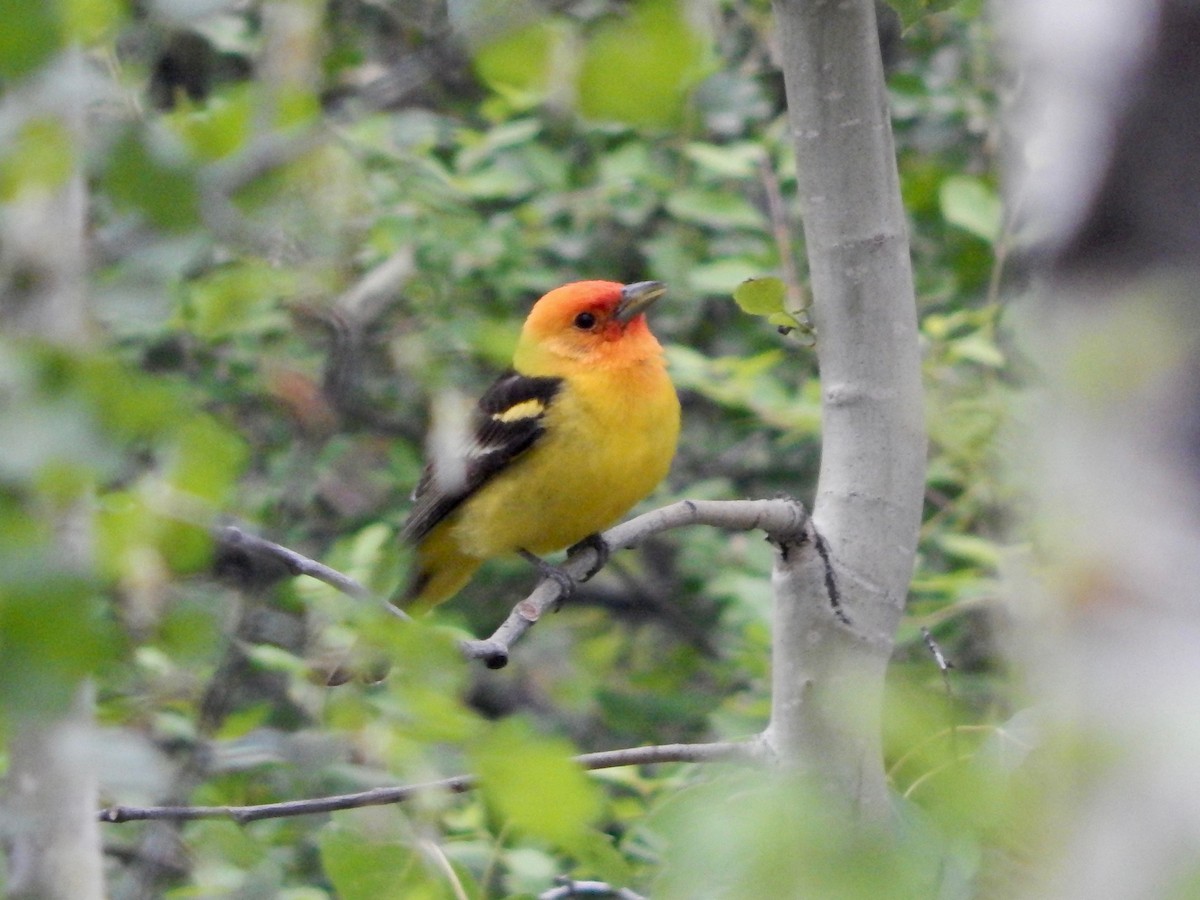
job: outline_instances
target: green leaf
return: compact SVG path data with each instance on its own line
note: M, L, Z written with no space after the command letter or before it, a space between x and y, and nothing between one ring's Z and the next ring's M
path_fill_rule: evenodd
M56 4L49 2L32 2L28 0L0 0L0 70L0 78L15 79L28 74L43 64L61 45L63 34L62 25L57 14Z
M60 0L65 29L72 39L88 44L102 39L121 23L125 13L123 0Z
M5 660L0 669L0 708L26 713L50 714L67 706L80 680L95 671L116 649L111 624L94 603L93 586L85 579L54 572L54 562L45 559L46 568L20 584L0 584L0 656Z
M175 487L218 504L233 484L248 455L246 447L241 438L225 428L210 416L196 415L183 425L178 435L174 462L170 470L169 479Z
M957 175L948 177L942 182L939 192L939 199L943 217L949 222L977 236L990 243L994 243L1001 231L1003 212L1002 203L994 190L979 178Z
M340 900L401 900L443 897L444 893L434 892L423 872L419 858L413 850L399 841L382 841L335 821L322 831L319 841L321 863Z
M765 221L761 211L740 195L724 190L697 188L685 188L670 195L666 202L667 209L675 218L721 230L743 228L759 230L765 227Z
M538 187L530 175L504 161L484 165L468 174L456 179L456 183L462 191L471 197L482 200L499 200L518 199L531 193Z
M615 846L611 835L595 829L588 829L581 840L572 850L579 862L588 872L613 885L627 884L633 880L633 869L626 857Z
M692 266L687 273L688 285L697 292L717 296L729 296L736 287L762 270L762 265L753 260L734 257Z
M206 161L215 161L231 155L242 147L251 134L254 99L254 93L244 88L235 88L211 99L198 109L183 102L168 119L197 158Z
M95 356L78 361L80 386L101 424L116 436L126 439L145 439L168 432L188 414L187 405L177 385L147 376L110 357Z
M583 845L590 825L602 810L599 789L571 758L572 748L564 741L536 736L521 720L509 719L498 724L471 750L472 768L479 775L484 795L509 824L522 833L543 838L556 846L569 850Z
M758 171L760 163L766 159L766 153L761 145L750 141L745 141L723 145L695 142L689 143L684 149L684 154L704 170L721 177L739 179L754 177Z
M958 4L962 0L888 0L889 5L899 14L904 28L908 28L926 16L949 9Z
M562 23L547 19L542 19L524 27L511 31L485 45L475 55L473 60L476 73L492 89L521 105L529 105L543 98L558 79L553 78L555 61L560 55L557 50L569 36Z
M185 231L199 222L199 197L193 170L181 159L170 159L164 150L148 146L143 135L129 129L111 151L104 184L118 206L138 211L152 224L169 231Z
M733 292L733 299L743 311L751 315L767 317L781 313L786 313L784 302L786 298L786 287L781 279L770 277L760 277L744 280Z
M297 286L297 272L268 265L264 260L248 259L217 268L187 286L188 322L199 336L211 339L222 339L240 331L269 329L283 324L284 317L278 306L279 299L294 294Z
M681 120L688 91L707 73L707 41L693 28L682 3L677 0L641 0L627 14L605 20L588 42L579 81L579 100L581 112L587 117L646 126L668 126Z
M36 118L27 121L13 138L11 144L0 161L0 199L10 200L29 189L43 191L54 190L66 182L72 171L75 159L70 135L62 122L54 118Z
M958 359L970 361L991 368L999 369L1005 365L1006 359L1003 353L994 342L981 334L975 333L953 341L949 344L949 355L951 359Z
M946 533L937 535L936 542L945 552L968 562L992 569L997 567L1001 560L1001 548L993 541L975 535Z

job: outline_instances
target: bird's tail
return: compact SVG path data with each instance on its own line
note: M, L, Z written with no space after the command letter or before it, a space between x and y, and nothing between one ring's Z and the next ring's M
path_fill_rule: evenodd
M416 561L406 589L398 599L397 605L406 610L417 613L426 611L452 597L468 582L482 563L480 558L462 553L446 522L435 528L420 541L416 553Z

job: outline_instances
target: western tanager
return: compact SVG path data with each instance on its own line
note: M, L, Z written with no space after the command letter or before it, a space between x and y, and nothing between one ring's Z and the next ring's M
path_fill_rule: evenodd
M663 479L677 446L681 408L665 367L662 349L646 323L644 311L666 291L662 283L585 281L560 286L537 301L524 323L511 368L480 399L460 453L433 454L414 495L415 503L401 536L416 545L416 565L400 605L424 610L455 595L485 560L508 553L542 554L569 547L612 525Z

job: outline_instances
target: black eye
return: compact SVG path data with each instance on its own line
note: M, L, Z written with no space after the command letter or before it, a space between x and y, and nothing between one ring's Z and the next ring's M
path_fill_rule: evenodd
M574 320L575 327L585 330L589 330L594 327L596 323L596 319L595 315L589 312L584 312L577 315Z

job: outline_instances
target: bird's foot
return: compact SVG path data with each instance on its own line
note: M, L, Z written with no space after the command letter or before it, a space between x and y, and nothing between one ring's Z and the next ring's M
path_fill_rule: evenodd
M522 549L517 552L535 567L543 579L549 579L554 581L560 586L560 592L553 611L558 612L564 601L573 594L577 582L563 569L547 562L529 551Z
M592 533L568 549L568 557L581 550L592 549L596 555L596 560L592 567L579 579L582 583L588 581L606 565L611 554L611 547L600 533Z

